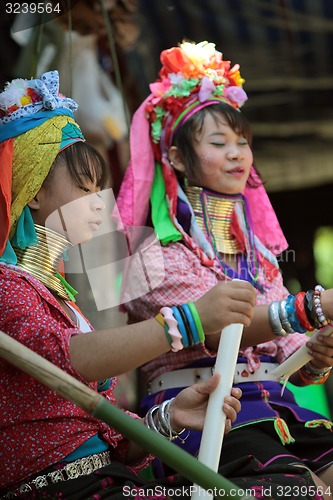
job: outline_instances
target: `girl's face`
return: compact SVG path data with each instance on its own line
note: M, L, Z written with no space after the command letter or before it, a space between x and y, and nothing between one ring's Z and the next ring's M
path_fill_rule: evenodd
M102 212L105 208L105 204L100 197L100 188L86 178L82 178L82 180L79 184L74 181L69 172L65 160L57 165L50 181L50 185L42 187L32 202L28 204L31 210L34 222L44 226L66 236L73 245L91 240L95 231L96 232L102 222Z
M194 144L194 149L199 159L201 167L201 173L200 186L207 188L220 193L231 194L237 194L243 191L250 173L250 169L253 161L253 154L247 140L233 131L222 116L217 117L207 113L204 120L202 130L196 134L196 138Z

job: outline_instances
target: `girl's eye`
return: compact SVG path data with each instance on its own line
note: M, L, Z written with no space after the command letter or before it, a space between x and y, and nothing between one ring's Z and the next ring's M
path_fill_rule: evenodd
M82 189L84 192L89 193L91 192L89 188L82 186L79 188Z
M248 141L244 140L242 141L241 142L240 140L239 145L243 146L244 145L248 145Z
M218 146L225 146L225 143L218 143L214 142L210 144L213 144L211 145Z

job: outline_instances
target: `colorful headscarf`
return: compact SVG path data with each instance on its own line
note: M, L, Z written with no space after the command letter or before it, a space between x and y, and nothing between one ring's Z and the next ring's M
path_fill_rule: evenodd
M30 211L26 205L39 191L58 153L71 144L78 141L85 141L78 124L74 120L73 111L77 109L77 103L59 93L59 76L57 71L51 71L41 75L39 79L28 80L16 79L6 85L5 90L0 93L0 249L0 260L10 263L16 263L16 257L11 245L11 241L21 248L25 248L31 244L37 244L37 239Z
M135 113L132 121L130 133L130 146L131 158L117 200L117 204L121 220L120 227L126 229L131 226L145 226L151 207L152 221L161 244L182 240L199 256L204 265L213 265L213 252L194 220L191 225L192 231L188 235L177 219L177 207L180 200L191 206L179 183L168 158L168 150L177 131L192 115L204 107L223 101L238 110L248 98L242 87L245 80L241 77L239 65L231 66L215 48L214 44L206 42L197 43L183 42L180 46L165 50L161 54L162 67L157 81L150 85L151 93ZM246 187L244 192L252 218L254 233L264 246L270 250L271 260L276 264L275 256L287 248L287 244L267 194L253 167L250 176L258 181L259 187L255 188Z

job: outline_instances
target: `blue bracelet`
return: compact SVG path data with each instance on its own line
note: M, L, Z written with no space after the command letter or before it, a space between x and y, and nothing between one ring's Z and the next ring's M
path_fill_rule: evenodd
M182 341L184 348L189 347L189 341L185 326L182 318L179 311L178 311L177 307L173 306L174 307L171 307L174 316L178 324L178 327L180 332L182 336Z
M291 295L287 296L287 301L285 307L288 316L288 320L291 326L294 331L300 333L304 333L307 331L300 323L297 317L296 310L294 305L296 298L295 296Z
M191 331L194 345L198 344L200 343L198 331L195 322L188 304L182 304L181 307L185 314L187 319L190 326Z

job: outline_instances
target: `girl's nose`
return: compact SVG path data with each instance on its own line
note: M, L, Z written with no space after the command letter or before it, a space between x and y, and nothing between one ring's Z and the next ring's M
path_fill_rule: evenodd
M91 202L92 208L95 211L104 211L106 207L106 206L102 198L101 197L100 193L94 193L92 196Z
M230 160L238 160L242 158L243 156L243 152L242 154L241 148L236 145L232 146L231 146L227 153L227 158Z

